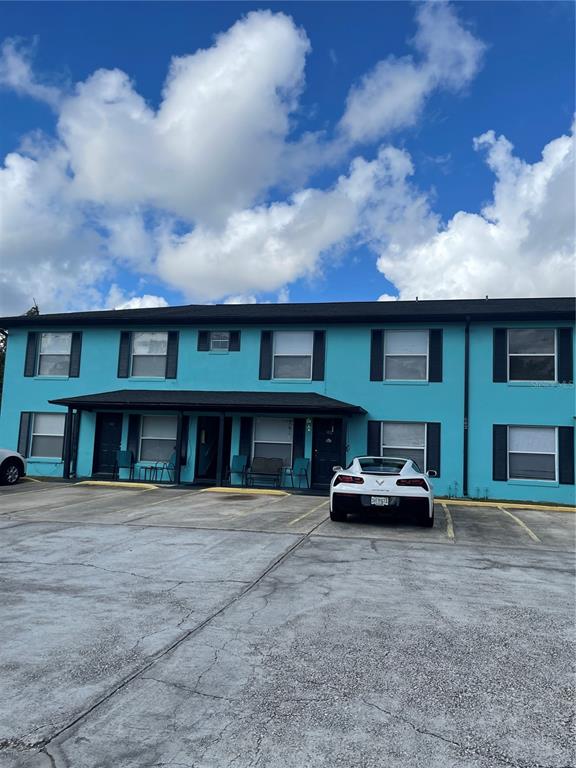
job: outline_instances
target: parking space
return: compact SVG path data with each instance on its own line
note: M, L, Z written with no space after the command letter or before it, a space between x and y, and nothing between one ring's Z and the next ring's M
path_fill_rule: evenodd
M327 497L170 489L125 488L54 483L27 483L0 491L0 653L3 669L3 695L0 701L0 765L7 768L138 768L169 765L216 767L386 766L390 768L479 768L571 765L574 761L568 724L572 704L574 515L564 512L437 502L435 527L428 530L398 519L351 518L346 524L329 521Z

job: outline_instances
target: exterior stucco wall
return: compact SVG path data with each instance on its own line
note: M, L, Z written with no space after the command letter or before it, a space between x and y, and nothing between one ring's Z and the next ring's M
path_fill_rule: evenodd
M50 399L121 389L225 390L315 392L364 407L368 415L347 418L347 459L366 452L367 420L441 422L441 475L434 483L437 495L462 495L463 463L464 363L464 323L387 326L397 329L443 327L443 381L439 383L370 382L370 329L387 325L367 325L327 326L325 381L259 381L260 331L274 326L241 328L241 352L197 352L197 329L180 327L179 348L178 373L175 379L117 378L120 328L69 328L83 331L81 369L79 378L23 377L27 332L17 328L9 332L2 410L0 414L0 445L16 449L21 411L65 412L63 408L47 404ZM492 380L492 330L496 323L472 323L470 335L469 495L474 496L574 503L574 486L538 481L492 482L492 424L518 424L574 426L574 385L559 384L495 384ZM82 414L77 464L78 476L89 476L92 469L95 423L94 413ZM182 481L191 483L194 477L197 414L190 415L188 460L182 471ZM29 460L29 475L62 476L62 461L50 459ZM231 456L238 452L240 416L233 417ZM312 458L312 433L307 429L305 455ZM123 425L123 446L127 445L127 415ZM292 330L316 330L320 326L294 326ZM505 323L506 327L532 327L528 323ZM236 328L227 324L226 331Z

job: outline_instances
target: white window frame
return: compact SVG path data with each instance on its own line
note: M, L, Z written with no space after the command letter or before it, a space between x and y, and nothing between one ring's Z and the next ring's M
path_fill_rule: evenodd
M429 357L430 335L429 329L395 328L384 330L383 347L383 380L391 382L429 382ZM426 361L425 377L421 379L399 379L387 378L386 373L386 357L424 357L424 354L417 355L410 353L396 353L388 355L386 351L387 345L387 336L390 331L417 332L423 332L427 334L426 341L426 351L425 355Z
M423 473L427 472L427 463L428 423L419 421L407 421L388 420L380 422L380 443L381 455L382 457L384 448L388 450L411 451L414 449L419 450L423 450L424 460L424 466L420 468ZM407 446L385 445L384 442L384 424L391 423L417 425L424 425L424 443L422 447L414 446Z
M281 419L285 421L290 421L292 425L292 438L291 442L279 440L270 441L272 440L256 440L256 425L259 418L265 419L267 417L255 417L253 422L252 435L252 456L254 459L255 453L255 444L282 445L290 445L290 462L288 466L292 468L294 459L293 452L294 430L294 418L291 419L283 417L272 417L270 418Z
M558 483L559 475L559 455L558 432L558 427L549 425L545 425L539 424L535 425L519 424L507 425L507 477L509 481L547 483ZM544 455L549 456L551 452L543 451L511 451L509 447L510 445L510 430L516 428L522 427L550 429L554 429L555 437L555 475L554 479L535 478L515 477L511 477L510 472L510 454L514 454L518 453L523 454Z
M40 342L38 348L38 354L36 364L36 376L40 377L55 378L69 378L72 346L72 332L47 331L49 332L40 332ZM68 373L59 375L57 374L41 373L41 360L43 356L55 356L53 355L66 356L61 353L56 353L42 352L42 348L43 340L45 336L57 335L55 334L63 336L65 335L69 337L69 351L67 355L68 359Z
M209 331L210 347L210 351L215 352L229 352L230 344L230 331ZM226 346L214 346L214 341L226 341ZM215 339L214 336L219 336L219 339Z
M166 378L166 364L168 353L168 331L136 331L131 334L130 365L130 378L143 379L156 379L161 380ZM162 357L159 355L152 355L148 353L139 353L135 354L134 349L134 344L137 333L144 333L163 334L166 338L166 354L163 356L165 361L164 374L160 376L146 375L143 376L133 373L134 361L134 357Z
M32 453L32 448L35 437L59 437L64 441L66 422L66 414L58 412L59 413L49 412L33 412L32 423L32 427L30 431L29 452L29 459L45 459L62 460L62 452L57 456L49 456ZM63 429L62 434L48 433L44 432L40 433L35 432L36 422L36 418L39 414L41 416L46 415L53 416L55 415L64 417L63 420Z
M506 350L507 354L507 380L510 382L522 382L553 383L557 381L558 376L557 365L558 367L557 350L557 329L553 328L539 328L535 327L527 328L508 328L506 334L507 346ZM510 353L510 331L516 330L549 330L553 331L554 347L553 353ZM512 357L549 357L553 354L554 360L554 379L512 379L510 375L510 363Z
M142 459L142 442L148 439L153 440L163 440L176 444L177 434L177 422L175 422L176 426L176 431L173 437L168 438L158 437L146 437L144 434L144 426L146 418L153 418L156 416L172 416L172 414L144 414L141 419L140 432L138 450L138 462L153 463L157 461L163 461L159 459ZM175 419L178 417L172 417Z
M308 355L296 355L276 354L276 344L277 334L284 331L274 331L273 335L272 373L272 379L276 381L312 381L314 360L314 331L287 331L291 333L302 333L311 334L312 338L312 349L309 356L310 358L310 377L296 377L292 378L284 377L277 377L274 375L275 367L275 357L308 357Z

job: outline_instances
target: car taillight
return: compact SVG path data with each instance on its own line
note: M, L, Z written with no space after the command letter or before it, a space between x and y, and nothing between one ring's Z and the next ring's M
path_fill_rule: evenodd
M421 478L401 478L396 481L397 486L410 486L421 487L426 491L430 490L425 480Z
M361 477L341 474L336 477L334 481L334 486L335 486L341 483L358 484L363 484L365 480Z

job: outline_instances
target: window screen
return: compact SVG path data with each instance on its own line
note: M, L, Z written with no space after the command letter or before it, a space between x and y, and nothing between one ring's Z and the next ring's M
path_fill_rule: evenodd
M274 339L273 379L310 379L312 374L313 332L274 332Z
M428 364L428 346L429 332L425 330L392 330L385 332L385 339L384 378L388 380L426 380Z

